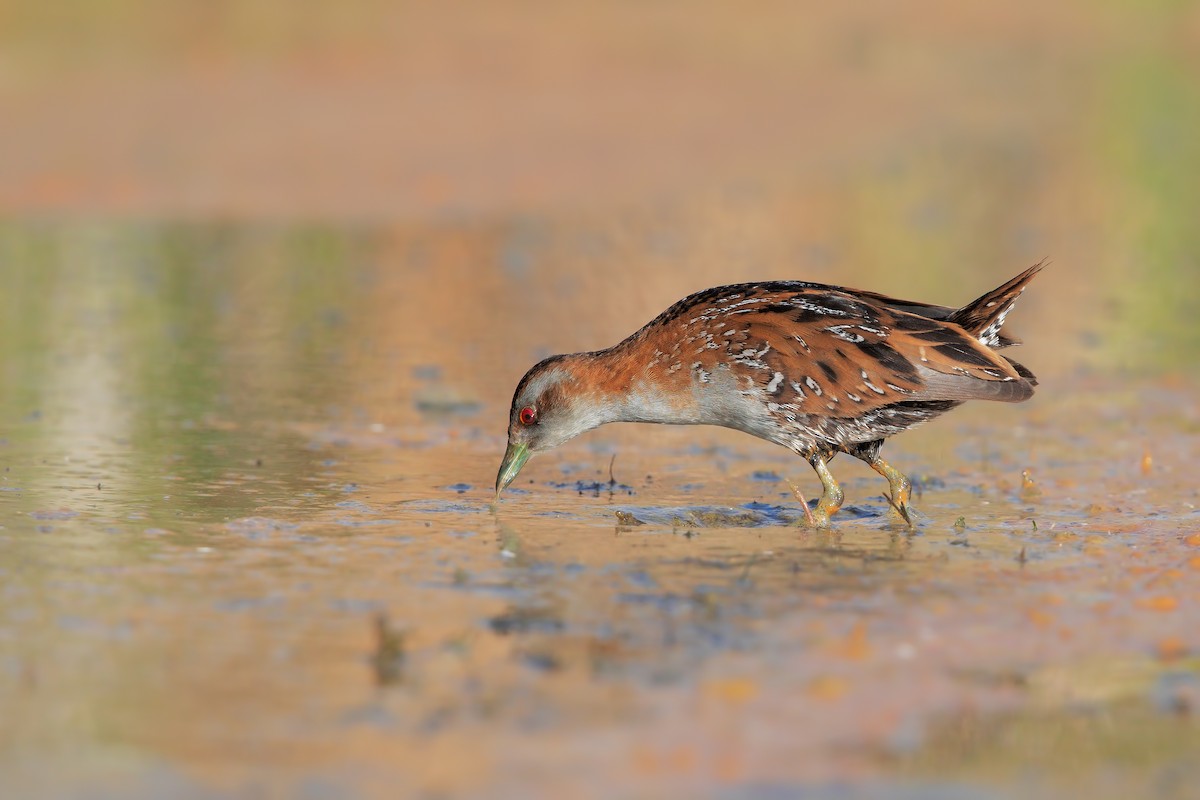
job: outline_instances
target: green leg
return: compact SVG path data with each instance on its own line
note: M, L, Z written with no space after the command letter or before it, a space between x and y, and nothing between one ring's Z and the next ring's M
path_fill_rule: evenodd
M830 471L827 462L826 454L818 452L810 456L809 460L821 481L823 486L823 493L811 515L812 523L815 527L827 527L833 514L837 512L843 503L844 495L842 490Z
M887 479L891 490L890 502L892 507L908 524L912 526L912 520L909 513L909 505L911 497L911 483L905 475L882 459L877 457L869 464L875 471Z
M891 493L888 499L893 510L911 527L913 523L909 511L909 505L911 494L911 484L906 476L878 456L883 443L883 439L852 445L846 448L846 452L863 461L888 481Z

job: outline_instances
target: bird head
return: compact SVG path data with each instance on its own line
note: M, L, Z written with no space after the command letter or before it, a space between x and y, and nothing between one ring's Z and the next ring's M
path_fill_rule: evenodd
M560 355L545 359L530 369L518 384L510 407L507 449L497 476L496 496L515 479L526 462L532 455L555 447L610 420L605 413L605 404L597 399L580 373L580 356Z

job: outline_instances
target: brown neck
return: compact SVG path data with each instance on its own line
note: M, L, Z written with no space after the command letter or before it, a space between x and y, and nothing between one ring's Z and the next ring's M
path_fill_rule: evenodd
M691 369L685 364L673 369L674 364L661 359L656 362L652 356L648 362L643 354L623 343L606 350L570 356L569 367L576 380L577 392L592 394L588 401L602 412L607 421L627 421L673 423L697 422L697 405L691 384Z

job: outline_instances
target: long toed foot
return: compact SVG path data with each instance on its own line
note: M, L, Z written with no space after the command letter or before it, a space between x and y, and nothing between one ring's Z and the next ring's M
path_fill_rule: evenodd
M807 500L799 488L789 479L785 478L795 497L800 504L805 516L806 521L809 527L816 527L815 520L812 511L808 505Z
M911 527L913 522L910 512L911 484L906 476L879 456L882 440L862 444L848 449L849 453L863 461L888 481L891 494L886 498L893 511L898 515Z
M823 484L823 493L816 506L808 516L810 524L818 528L828 527L832 515L838 511L843 503L844 495L842 490L829 470L826 454L817 452L809 456L809 461Z
M870 466L888 480L891 492L888 498L891 507L910 527L914 524L910 513L911 483L905 475L882 459L878 457Z

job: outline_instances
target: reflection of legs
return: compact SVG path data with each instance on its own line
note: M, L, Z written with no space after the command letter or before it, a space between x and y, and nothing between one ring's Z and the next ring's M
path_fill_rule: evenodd
M908 524L913 524L908 511L911 494L911 484L905 475L878 456L883 440L877 441L855 445L847 449L847 452L865 462L874 470L888 480L891 493L889 500L892 507Z
M827 527L831 516L838 511L842 504L844 496L842 490L828 468L826 453L816 452L809 457L809 461L823 484L823 493L811 515L813 524L818 527Z

